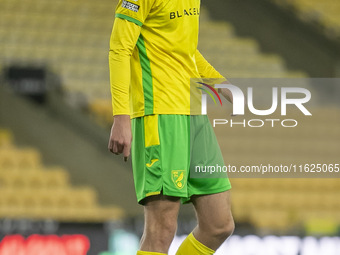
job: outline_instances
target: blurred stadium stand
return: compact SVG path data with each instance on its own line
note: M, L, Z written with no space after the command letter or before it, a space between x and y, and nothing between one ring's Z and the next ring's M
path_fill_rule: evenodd
M79 93L85 93L89 100L100 97L107 98L110 93L108 83L108 44L113 22L113 17L115 2L106 0L99 3L91 1L57 1L52 4L43 0L31 0L27 1L13 0L5 0L0 2L0 50L2 67L18 63L22 65L45 64L53 71L60 74L63 87L69 96L74 98Z
M121 158L113 157L107 150L107 141L108 133L96 124L85 114L69 107L59 95L49 96L48 102L42 106L17 95L0 86L0 126L10 130L15 136L15 140L19 147L32 147L36 149L26 149L17 151L8 146L1 150L2 164L5 168L7 164L16 164L16 168L21 168L22 164L30 164L35 168L41 168L41 164L48 166L60 165L68 171L71 182L78 186L92 186L98 193L98 202L106 206L119 205L124 211L127 216L140 214L141 208L135 203L136 199L133 189L126 189L126 186L133 187L132 172L126 170L127 165ZM125 193L129 199L122 199L120 192L125 189ZM22 159L17 158L23 153Z
M203 3L212 14L214 19L232 23L236 31L238 36L248 36L254 38L259 44L261 51L270 53L274 52L280 55L285 61L288 68L292 70L301 70L307 73L308 76L316 78L321 77L327 78L336 77L340 77L340 54L339 31L339 25L338 21L324 26L320 18L339 20L338 16L335 10L339 5L339 1L320 1L315 5L316 1L300 0L265 0L257 1L247 0L241 1L225 0L213 0L208 2ZM311 8L303 7L303 3ZM324 10L318 7L325 6Z
M292 175L300 178L289 178L284 174L277 173L272 175L250 174L235 174L236 178L231 178L232 186L232 208L234 217L237 223L250 223L254 226L263 234L276 233L276 234L299 233L317 234L322 232L322 226L328 225L327 234L336 234L340 225L340 202L338 198L340 194L340 179L332 177L326 178L313 178L313 173ZM236 166L238 170L242 166L259 166L263 164L275 166L295 164L299 166L303 162L307 163L320 162L327 164L333 164L340 155L340 111L338 107L331 108L326 106L313 110L313 119L297 114L289 116L300 123L296 128L286 128L278 126L273 128L269 125L258 128L245 128L241 125L234 125L230 129L230 124L224 125L217 125L214 129L219 142L226 165ZM216 110L209 113L211 119L221 119L221 113ZM237 123L242 123L244 116L237 116L232 119ZM321 219L324 223L313 228ZM273 119L280 119L280 116L272 116ZM228 115L228 109L224 112Z
M0 218L4 218L11 219L15 218L42 219L49 219L70 222L76 222L80 221L87 222L99 222L122 219L123 213L123 209L117 206L105 207L99 205L97 199L97 195L94 189L86 186L82 187L73 187L69 181L69 175L67 171L60 167L47 167L42 164L41 155L36 149L31 148L25 149L17 147L13 141L13 134L7 129L0 129L0 191L1 195L0 202Z
M323 27L325 34L333 38L340 38L340 20L339 16L340 8L340 4L338 1L330 0L319 1L313 0L300 0L296 1L288 0L274 0L274 2L284 7L284 8L288 7L296 9L299 13L298 14L302 19L307 21L319 23Z
M44 0L31 0L23 2L18 0L3 0L0 5L0 43L2 67L10 66L14 64L27 65L47 65L51 71L60 75L61 83L69 104L79 106L85 99L94 115L94 119L105 126L112 121L111 110L108 65L108 53L109 39L113 21L115 1L104 0L99 4L89 0L82 0L80 5L79 1L57 1L52 6ZM266 55L262 54L256 41L250 38L245 39L239 38L235 35L233 26L225 22L215 22L211 20L207 11L202 8L201 15L201 25L199 43L199 48L205 57L225 76L238 78L249 77L255 78L260 77L303 77L307 75L301 71L289 71L286 67L283 59L277 55Z
M109 127L112 122L108 64L108 48L116 1L104 0L97 2L90 0L49 1L45 0L0 0L0 68L3 72L3 78L11 66L46 67L48 71L59 76L63 94L52 92L43 106L39 106L15 96L4 86L0 87L0 125L6 129L0 129L0 217L25 217L40 218L49 217L63 221L101 221L120 218L123 211L125 216L141 215L141 209L136 203L130 166L123 163L121 158L113 158L106 150ZM339 31L338 2L329 0L321 2L309 1L267 0L255 1L209 0L201 11L199 50L224 76L232 78L280 78L339 77L340 50L337 41ZM303 232L316 233L328 223L330 227L325 230L334 235L340 222L339 179L235 179L231 180L233 185L233 210L237 224L250 224L255 227L257 233L275 233L282 234ZM314 113L313 124L301 119L310 129L228 129L228 137L222 129L216 129L225 158L235 165L267 161L273 164L309 162L320 157L331 164L339 154L340 125L339 108L326 108ZM327 28L321 31L312 19L300 18L299 13L304 17L314 16ZM61 167L48 167L55 164ZM119 208L106 208L111 205Z

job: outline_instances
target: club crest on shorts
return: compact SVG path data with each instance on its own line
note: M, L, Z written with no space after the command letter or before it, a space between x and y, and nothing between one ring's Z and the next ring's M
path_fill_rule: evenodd
M185 185L185 170L172 170L171 173L171 178L173 182L178 189L182 189Z

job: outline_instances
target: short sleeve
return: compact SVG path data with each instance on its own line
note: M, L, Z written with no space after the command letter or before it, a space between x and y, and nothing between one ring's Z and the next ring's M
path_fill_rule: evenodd
M155 0L119 0L119 2L116 9L116 14L115 16L119 18L125 19L138 25L138 26L142 26L148 15L152 7Z

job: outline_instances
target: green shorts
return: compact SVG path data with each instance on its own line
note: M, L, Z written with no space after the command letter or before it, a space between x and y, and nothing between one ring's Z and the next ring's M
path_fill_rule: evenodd
M181 198L182 203L188 203L193 195L213 194L229 190L231 186L228 178L190 178L190 173L196 165L224 165L223 159L215 134L207 116L203 115L149 115L132 119L132 131L133 137L131 154L135 187L138 202L143 204L143 199L153 195L162 194Z

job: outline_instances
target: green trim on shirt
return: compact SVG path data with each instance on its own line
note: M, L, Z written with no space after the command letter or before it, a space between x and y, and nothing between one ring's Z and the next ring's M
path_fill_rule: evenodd
M137 42L137 46L139 53L139 57L142 70L142 81L144 96L144 114L147 115L153 114L153 84L152 75L149 58L148 58L147 54L144 40L142 36L143 35L140 35Z
M123 14L117 13L115 16L119 18L125 19L136 24L136 25L141 26L144 24L138 20L131 17Z

